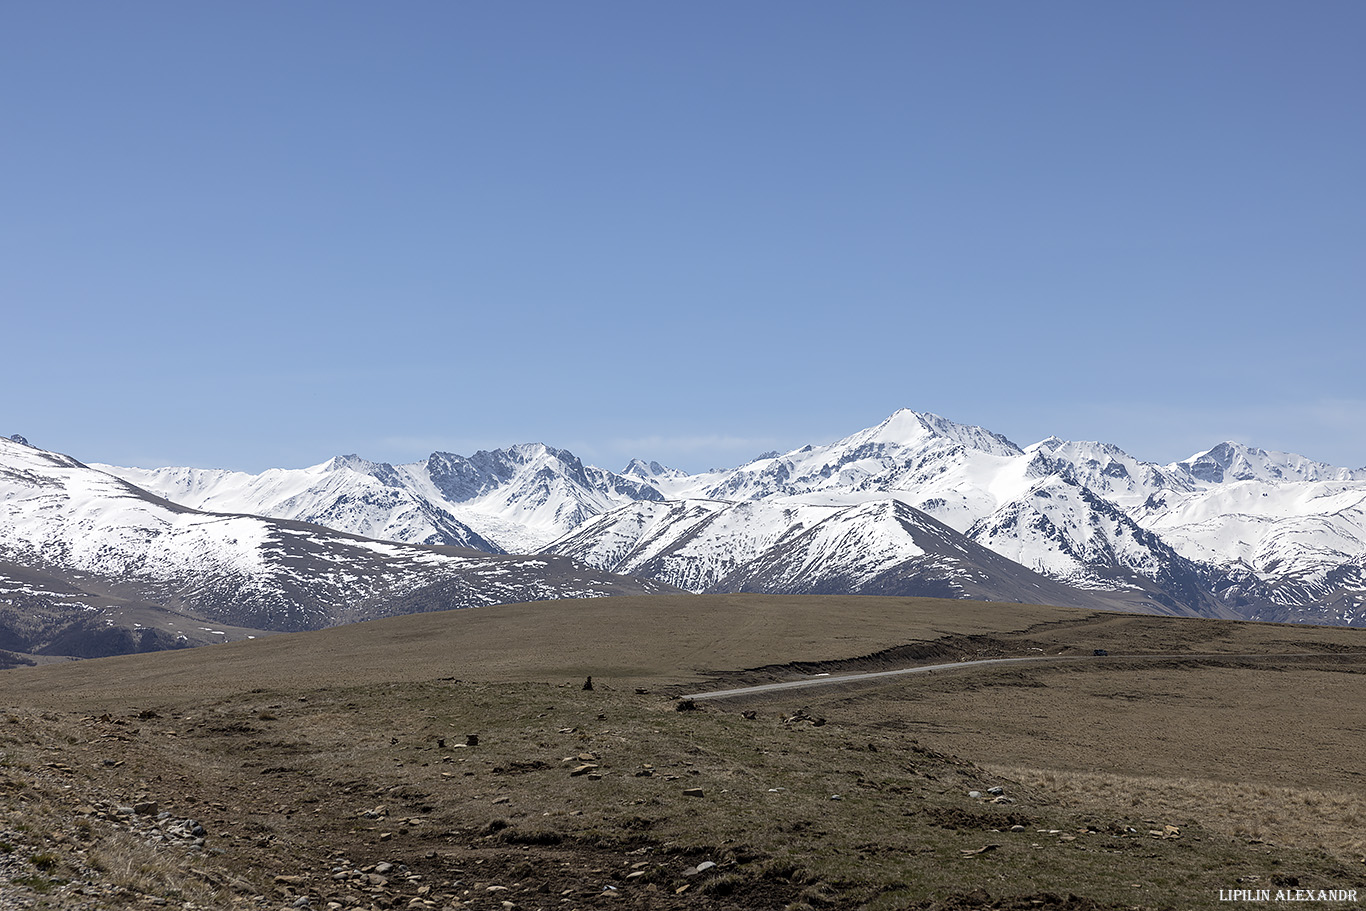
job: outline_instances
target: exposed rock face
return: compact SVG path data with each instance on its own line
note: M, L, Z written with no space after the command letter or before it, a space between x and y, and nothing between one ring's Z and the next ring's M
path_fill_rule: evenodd
M174 504L68 457L0 440L0 614L0 647L13 651L90 657L228 641L266 631L303 630L397 614L490 604L669 590L667 585L624 578L559 557L498 555L467 549L413 545L372 540L305 523L205 512Z

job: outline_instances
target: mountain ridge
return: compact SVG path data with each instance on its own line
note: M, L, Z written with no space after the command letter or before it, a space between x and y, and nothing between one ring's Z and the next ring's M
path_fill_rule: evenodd
M136 630L137 649L228 640L199 634L220 626L263 632L297 631L403 613L500 603L673 590L662 583L630 579L550 555L507 555L466 548L382 541L312 523L240 513L209 512L176 503L66 456L0 439L0 641L7 650L45 655L62 642L68 653L89 657L106 651L110 642Z
M1001 433L902 408L878 424L828 443L763 454L739 466L691 474L636 458L618 474L587 464L569 451L534 442L462 456L438 452L421 461L397 466L348 454L307 469L273 469L256 476L189 469L100 469L189 505L230 503L242 511L322 524L339 530L398 541L569 556L606 571L636 573L692 591L711 591L726 578L779 578L746 562L782 565L780 550L844 510L863 523L864 549L871 548L897 503L962 535L949 550L982 545L1009 563L996 565L1002 580L1032 572L1064 586L1070 602L1120 600L1132 609L1358 624L1366 621L1366 470L1338 468L1297 455L1226 442L1167 466L1142 460L1109 443L1067 441L1054 436L1022 448ZM827 551L824 564L808 569L810 577L849 579L866 556L853 546ZM908 536L884 557L907 593L920 593ZM987 595L1012 601L1003 589Z

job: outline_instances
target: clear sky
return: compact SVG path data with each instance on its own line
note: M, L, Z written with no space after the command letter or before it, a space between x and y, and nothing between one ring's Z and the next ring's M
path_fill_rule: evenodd
M636 455L693 471L847 435L904 406L991 428L1023 445L1047 436L1112 441L1140 457L1165 463L1231 438L1356 468L1366 461L1366 2L1191 2L777 2L448 2L54 0L5 4L0 21L0 428L85 460L140 466L300 467L347 452L391 462L541 440L614 470Z

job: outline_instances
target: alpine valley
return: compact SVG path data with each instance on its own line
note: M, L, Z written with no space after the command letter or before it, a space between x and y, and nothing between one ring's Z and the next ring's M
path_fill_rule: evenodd
M138 469L84 463L32 447L18 437L0 441L0 648L27 655L86 655L191 645L271 632L315 628L390 614L504 602L655 592L913 595L1074 606L1174 615L1366 626L1366 468L1347 469L1229 442L1170 465L1144 462L1109 444L1049 439L1021 448L999 433L903 409L880 424L832 443L764 455L736 468L691 475L638 459L617 473L586 465L570 452L535 443L465 456L439 452L420 462L398 466L345 455L305 469L274 469L257 475L198 468Z

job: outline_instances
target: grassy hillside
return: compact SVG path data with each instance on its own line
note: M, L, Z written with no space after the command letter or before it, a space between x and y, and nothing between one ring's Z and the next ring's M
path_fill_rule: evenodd
M1366 815L1360 758L1366 751L1366 640L1360 631L1107 614L1057 608L912 599L724 596L632 598L542 603L419 615L218 647L0 671L0 892L50 908L228 907L401 908L897 909L1226 907L1220 889L1366 890ZM677 695L756 682L999 655L1086 656L1099 647L1110 658L948 672L682 706ZM1141 654L1220 655L1216 658L1143 660Z

